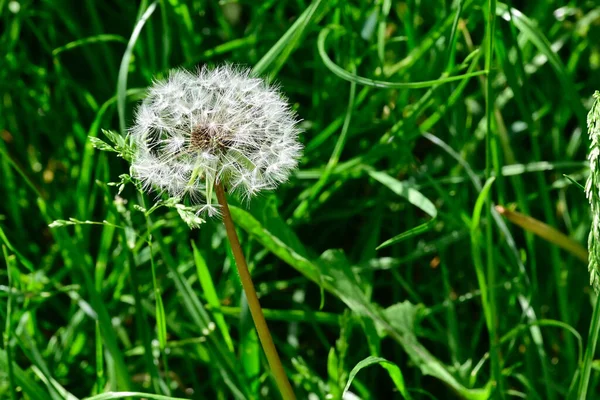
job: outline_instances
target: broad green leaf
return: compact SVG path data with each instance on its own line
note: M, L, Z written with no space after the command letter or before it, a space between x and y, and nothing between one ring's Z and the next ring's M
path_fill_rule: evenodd
M372 319L376 324L380 325L380 329L399 343L410 357L413 363L421 369L422 373L436 377L452 388L466 399L473 400L480 400L487 399L489 394L489 388L479 389L469 389L465 387L448 371L447 367L431 354L423 345L419 343L414 334L399 330L393 326L378 306L370 302L357 281L350 264L343 253L338 250L327 250L319 259L311 260L300 254L271 232L268 225L264 226L248 212L238 207L231 207L231 213L235 223L251 235L270 251L309 279L318 284L341 300L354 312ZM283 226L281 218L270 217L265 223ZM292 236L293 232L288 228L288 235ZM279 219L279 223L272 222Z
M415 334L416 328L416 324L419 318L420 313L424 310L424 306L420 304L418 306L407 301L406 301L392 305L384 310L384 314L391 325L399 331Z

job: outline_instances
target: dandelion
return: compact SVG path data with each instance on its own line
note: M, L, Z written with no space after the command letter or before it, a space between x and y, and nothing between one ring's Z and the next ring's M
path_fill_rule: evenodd
M195 73L182 70L173 71L166 80L156 82L149 90L148 95L137 111L134 125L130 132L134 150L131 158L133 175L142 181L145 189L156 188L174 198L186 197L210 215L220 210L248 304L261 343L279 389L284 399L294 400L295 396L275 347L260 305L233 222L224 191L239 193L246 200L263 190L273 189L280 183L286 181L296 165L302 148L297 139L299 131L296 116L278 90L259 78L252 77L249 71L226 65L213 69L204 68ZM212 203L213 193L216 194L220 209Z
M299 130L295 113L290 109L285 99L275 87L270 86L262 79L250 76L250 71L227 65L212 69L204 68L195 73L184 70L174 70L166 80L156 82L149 90L148 95L136 112L135 123L130 131L135 149L132 165L133 174L143 182L146 189L153 187L174 197L187 197L210 215L217 211L212 201L212 195L216 181L222 184L227 191L239 193L242 198L248 199L263 190L270 190L288 179L290 173L296 166L302 148L297 139Z

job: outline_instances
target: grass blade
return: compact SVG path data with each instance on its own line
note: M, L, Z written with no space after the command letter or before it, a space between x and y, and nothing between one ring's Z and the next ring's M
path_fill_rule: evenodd
M125 110L125 104L127 88L127 80L130 62L136 43L143 27L152 14L155 10L157 5L157 1L153 1L148 7L137 22L128 43L121 62L118 75L117 92L117 97L120 133L123 135L126 133Z

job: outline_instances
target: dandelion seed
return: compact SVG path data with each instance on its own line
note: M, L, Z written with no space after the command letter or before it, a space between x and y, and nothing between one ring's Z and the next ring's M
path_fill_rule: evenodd
M213 69L203 68L196 73L180 70L173 71L166 80L156 82L149 90L147 97L136 112L135 124L131 129L131 135L135 148L132 164L134 175L142 181L145 189L155 188L174 197L187 197L209 215L217 211L211 200L214 186L218 180L229 192L236 192L245 200L264 190L270 190L288 179L291 172L296 166L302 148L297 139L299 131L296 116L278 90L261 79L252 77L249 71L227 65Z

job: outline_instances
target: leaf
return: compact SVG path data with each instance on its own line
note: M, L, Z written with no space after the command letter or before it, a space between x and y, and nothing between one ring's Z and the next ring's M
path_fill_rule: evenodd
M387 370L389 375L392 379L396 387L404 399L408 400L412 399L406 388L401 370L397 365L383 358L370 356L360 362L354 367L350 373L348 381L344 389L343 396L347 393L357 373L362 369L375 364L378 364Z
M513 223L547 241L560 247L576 257L585 264L588 264L588 251L579 243L553 227L530 216L511 210L499 205L494 208L499 213Z
M379 245L376 249L377 250L381 249L390 245L395 244L428 231L432 228L434 224L434 219L427 222L416 227L410 229L391 238Z
M271 68L271 75L275 75L285 62L291 53L300 41L304 32L311 21L315 19L316 12L319 7L322 0L315 0L298 18L294 23L279 40L261 59L253 68L253 73L257 75L261 75Z
M125 104L127 89L127 81L130 62L133 52L136 43L143 27L154 11L156 9L157 1L153 1L146 9L136 23L128 43L121 62L118 75L117 90L117 107L121 133L126 131L125 115ZM142 2L143 7L147 2Z
M156 328L157 335L159 342L160 348L163 350L167 347L167 325L163 302L159 291L155 290L155 298Z
M248 212L237 207L231 206L230 210L235 223L247 232L274 254L311 280L333 294L341 300L354 312L372 319L376 324L380 325L380 329L399 343L404 349L411 359L421 370L423 374L427 374L438 378L466 399L473 400L483 400L489 397L489 386L482 389L469 389L465 387L448 371L447 367L429 352L416 338L414 334L403 331L394 326L376 304L371 303L357 281L349 263L342 251L338 250L329 250L323 253L319 259L312 260L298 253L304 249L293 248L272 232L269 228L274 225L281 229L287 230L286 236L296 237L289 227L285 225L279 216L272 215L264 221L264 225Z
M523 37L532 43L538 50L542 54L546 57L555 72L562 90L561 93L578 118L582 126L585 125L586 117L586 111L576 90L576 86L566 67L563 64L560 58L544 34L534 22L518 10L514 8L509 8L507 4L499 2L496 9L496 14L506 20L511 21L518 30L522 33Z
M155 400L185 400L187 399L154 394L135 392L108 392L100 394L94 396L85 398L85 400L106 400L126 398L143 398Z
M437 210L434 204L417 190L383 172L370 170L369 175L373 178L386 186L395 193L405 198L411 203L432 217L433 219L427 222L402 233L387 240L378 246L376 250L386 247L427 231L433 227L433 222L437 215Z
M571 182L578 187L584 192L585 192L585 187L579 183L569 176L565 174L562 175Z
M409 202L423 211L433 218L437 217L437 210L433 203L418 191L415 189L383 172L375 171L369 171L369 175L373 178L386 186L395 193L402 197L406 198Z
M339 361L334 347L332 347L328 353L327 364L327 368L329 381L333 384L337 383L339 380L338 365Z
M393 305L384 310L384 314L389 322L395 329L412 334L416 331L416 324L420 315L424 310L424 306L420 304L415 305L408 301L404 301Z
M258 394L260 387L260 379L258 379L261 373L261 356L262 352L258 336L248 306L246 297L244 294L241 299L241 310L239 322L239 329L238 333L240 337L238 344L239 352L239 361L247 381L248 381L252 398L259 398Z
M325 46L326 38L333 29L343 30L342 26L334 25L322 29L319 35L317 44L320 57L327 68L337 76L347 81L367 86L389 89L411 89L424 88L451 82L468 79L475 76L486 75L488 71L479 71L451 77L443 76L439 79L416 82L395 82L376 80L356 75L347 71L338 65L334 63L328 55Z
M233 353L234 351L234 345L229 333L228 327L222 313L218 311L221 305L209 270L207 265L205 259L197 248L196 244L193 240L191 243L193 251L197 274L205 297L208 304L216 310L213 314L215 322L221 333L229 350Z
M474 234L479 228L479 224L480 222L482 209L484 204L491 189L491 187L494 182L496 178L491 176L485 183L478 196L475 204L472 216L471 227L471 233Z
M482 303L488 329L492 324L492 319L491 314L489 311L489 296L487 279L485 275L483 262L480 249L480 239L479 234L481 215L483 207L485 204L491 189L492 185L495 181L495 177L489 177L485 183L478 196L473 210L470 229L472 258L475 265L475 270L481 293Z
M13 360L13 369L15 381L19 386L22 393L26 394L28 399L37 400L45 400L49 398L49 393L42 388L35 380L31 379L29 375L16 365ZM0 371L9 371L8 362L9 357L8 357L5 349L0 349Z
M54 57L64 51L70 50L75 48L89 44L99 43L106 42L117 42L126 43L127 41L122 36L110 34L100 34L93 36L84 38L70 42L65 45L56 48L52 50L52 54Z

